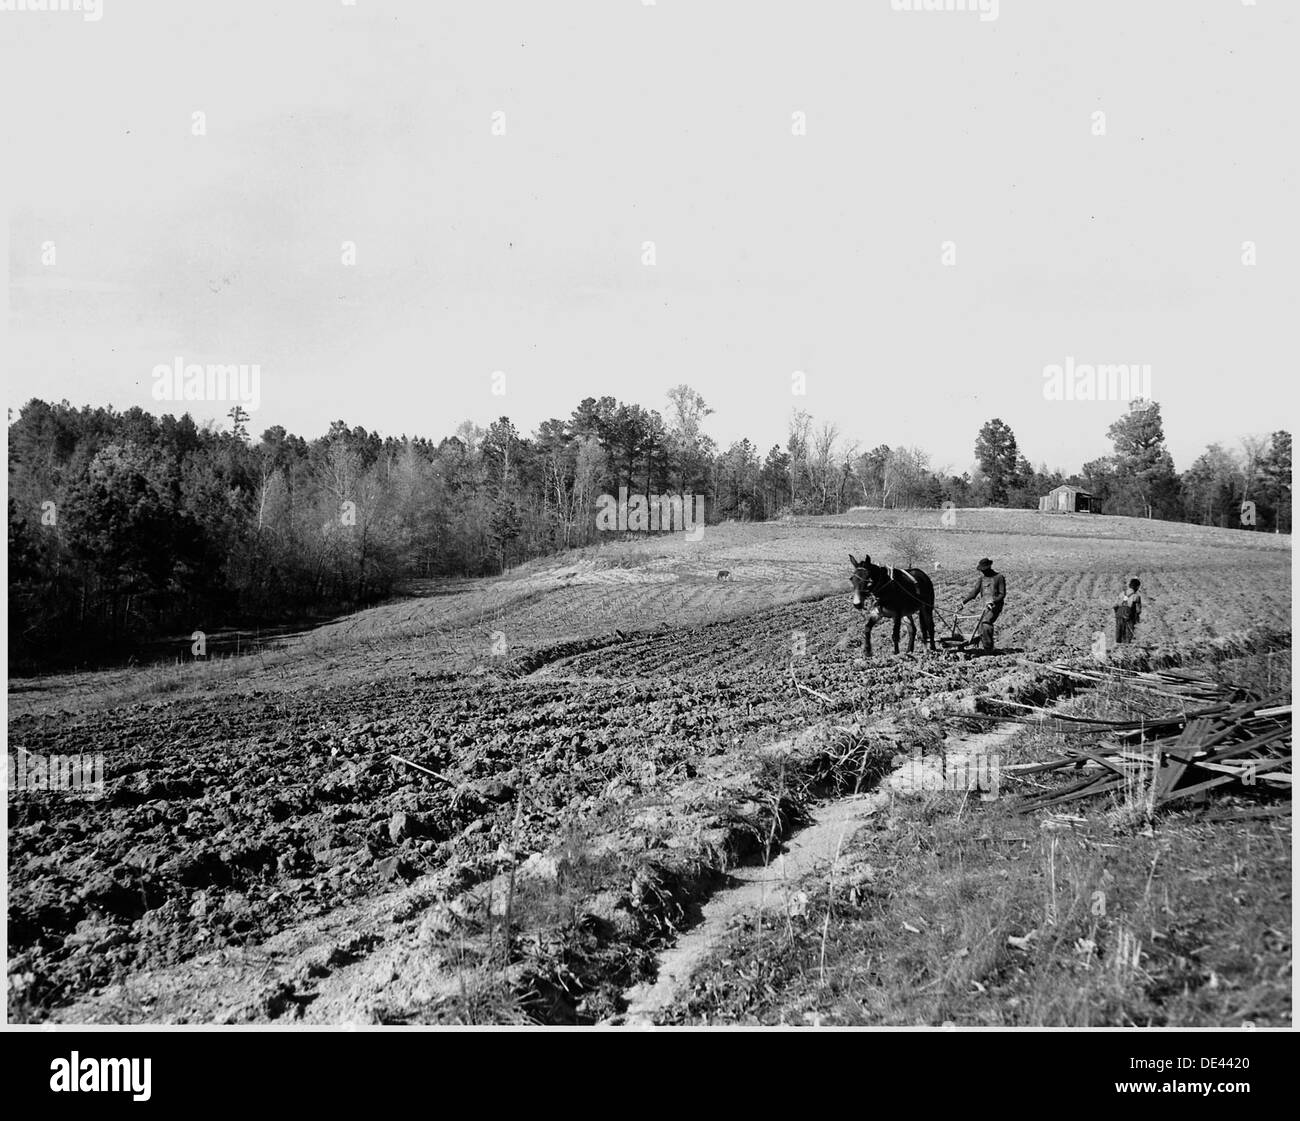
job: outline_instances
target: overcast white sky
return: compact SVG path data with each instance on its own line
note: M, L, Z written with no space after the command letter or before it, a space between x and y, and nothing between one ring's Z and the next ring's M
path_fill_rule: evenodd
M722 445L746 435L763 450L783 440L791 407L802 407L867 445L915 443L958 471L968 467L980 423L1001 415L1031 460L1069 471L1110 449L1104 433L1123 403L1045 401L1041 371L1051 362L1148 363L1177 467L1183 470L1207 443L1290 425L1297 301L1297 18L1295 0L1004 0L994 21L967 12L895 12L889 0L554 0L358 0L354 7L334 0L106 0L98 22L73 13L0 12L4 87L3 210L9 224L8 406L32 398L153 408L151 370L171 361L260 363L263 393L253 432L277 423L311 438L336 418L386 432L445 436L464 418L485 424L504 412L523 430L603 393L663 410L665 389L685 380L717 410L706 428ZM342 242L357 243L356 267L340 264ZM1242 242L1257 243L1258 265L1242 266ZM806 372L807 396L791 395L793 370ZM206 113L207 136L191 135L192 112ZM956 266L941 264L941 242L956 243ZM492 396L494 370L506 372L506 395ZM806 113L807 135L791 135L794 112ZM1106 136L1093 136L1093 111L1106 113ZM644 241L655 242L656 265L641 264ZM506 135L492 135L494 112L505 112Z

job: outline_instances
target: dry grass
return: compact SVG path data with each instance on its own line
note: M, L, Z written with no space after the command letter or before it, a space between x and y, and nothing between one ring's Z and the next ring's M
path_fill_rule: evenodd
M961 793L931 793L922 800L896 803L887 828L864 832L833 870L802 885L813 903L788 931L768 929L760 939L751 926L730 939L672 1015L677 1022L737 1022L878 1025L1047 1026L1285 1026L1290 1024L1291 817L1210 821L1201 807L1152 817L1147 789L1135 788L1114 800L1057 814L1018 815L1007 797L988 803ZM1131 715L1158 708L1159 700L1128 690L1105 688L1083 696L1070 707L1100 715ZM1282 668L1264 654L1217 666L1226 679L1278 686ZM1003 753L1003 761L1031 761L1060 752L1064 735L1031 731ZM1213 800L1215 810L1251 800L1235 796Z

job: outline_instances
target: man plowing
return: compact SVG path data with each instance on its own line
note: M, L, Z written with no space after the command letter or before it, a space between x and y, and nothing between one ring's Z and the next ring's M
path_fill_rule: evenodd
M969 645L977 646L981 652L992 652L994 648L994 622L1001 614L1006 594L1006 582L1004 576L994 570L991 558L981 558L977 565L980 576L969 592L961 601L962 606L976 599L983 599L984 609Z

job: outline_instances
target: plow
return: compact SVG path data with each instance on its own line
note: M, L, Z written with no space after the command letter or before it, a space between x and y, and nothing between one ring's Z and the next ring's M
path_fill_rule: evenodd
M977 652L974 648L977 641L980 626L984 620L985 608L977 614L971 613L974 620L970 635L963 634L961 628L961 610L957 612L952 619L950 633L936 639L937 647L945 653L969 657Z

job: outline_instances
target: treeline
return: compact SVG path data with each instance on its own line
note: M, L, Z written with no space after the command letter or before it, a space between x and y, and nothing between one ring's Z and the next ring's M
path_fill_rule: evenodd
M1160 408L1157 402L1137 399L1107 430L1114 453L1084 464L1080 473L1066 477L1042 467L1033 471L1019 451L1011 429L997 418L982 427L975 448L977 464L972 482L972 504L1035 508L1039 497L1062 483L1076 484L1092 494L1101 513L1163 519L1230 528L1291 532L1291 433L1279 430L1266 437L1244 436L1236 449L1213 443L1184 473L1178 474L1167 449Z
M666 414L606 397L584 399L567 419L549 419L527 438L504 416L485 429L466 422L443 440L384 436L337 421L311 442L276 425L252 440L244 411L232 408L228 430L196 425L192 418L30 401L9 427L10 658L20 666L66 657L93 658L148 637L239 623L268 625L376 602L409 578L499 573L524 559L597 540L597 503L601 494L704 495L708 522L843 512L852 507L1037 506L1039 496L1065 481L1087 487L1109 511L1237 527L1243 500L1256 502L1256 529L1290 531L1290 435L1243 441L1240 451L1213 446L1179 477L1165 448L1158 405L1139 401L1109 431L1116 452L1069 477L1029 465L1008 426L994 418L977 435L974 469L959 474L935 468L919 448L879 446L869 450L799 411L792 416L786 442L762 454L746 439L723 450L701 429L711 411L698 393L683 384L669 392Z
M797 411L791 418L786 448L774 447L761 464L747 439L715 457L714 505L720 517L769 518L787 512L810 514L838 513L854 506L901 508L952 506L1038 509L1040 498L1059 485L1072 484L1092 493L1101 513L1155 518L1224 527L1291 532L1291 435L1284 431L1243 438L1236 449L1213 444L1180 476L1167 449L1159 404L1139 399L1106 431L1114 452L1084 464L1081 471L1070 475L1028 462L1009 426L997 417L985 423L976 437L973 467L959 474L932 466L930 455L915 447L881 445L867 451L829 422L815 427L809 414ZM1243 503L1253 503L1253 526L1243 521Z

